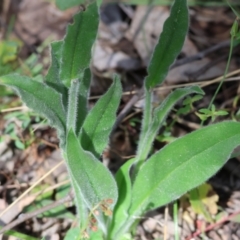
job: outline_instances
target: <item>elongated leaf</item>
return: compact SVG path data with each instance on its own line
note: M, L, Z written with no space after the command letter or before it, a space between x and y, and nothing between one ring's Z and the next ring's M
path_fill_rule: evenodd
M89 66L91 57L91 49L94 42L96 38L98 26L98 19L99 21L98 13L98 9L96 3L89 5L89 6L85 12L80 12L74 16L74 23L68 27L66 36L63 43L62 55L61 64L61 74L60 72L61 79L66 86L69 87L72 80L78 78L79 73L83 72L83 70Z
M74 198L77 210L77 215L79 219L78 219L80 223L80 229L82 232L86 230L86 226L88 225L88 218L89 210L87 205L85 201L82 193L75 178L70 175L71 184L73 188L75 194L75 198ZM63 155L66 162L68 164L67 152L63 152ZM71 171L70 168L69 171Z
M181 99L190 94L196 93L197 94L204 94L204 92L197 86L191 86L193 87L188 87L180 89L177 89L173 92L157 107L155 109L153 113L153 119L151 124L148 129L147 133L146 133L144 138L138 148L138 153L139 159L136 158L136 162L141 161L139 162L145 161L149 153L153 142L160 128L164 122L169 113L177 102Z
M82 79L80 82L79 90L78 105L78 110L77 108L78 116L76 126L76 133L79 133L85 119L87 115L88 111L88 100L89 92L91 81L91 72L89 68L86 68Z
M79 187L77 182L75 178L71 178L72 182L73 190L74 188L75 198L75 202L77 209L77 215L80 221L80 228L83 232L84 231L88 223L88 215L89 213L88 208L84 200L84 198L80 188ZM66 160L68 159L66 158L65 158Z
M126 219L129 217L128 212L129 207L131 203L131 191L132 185L130 177L130 170L131 166L135 159L131 159L126 162L118 171L115 176L116 181L118 186L118 195L119 197L116 205L114 209L114 213L110 228L108 232L108 238L111 239L118 239L118 235L119 233L121 237L123 232L127 232L127 228L129 227L126 223Z
M116 113L121 97L122 93L121 84L118 76L116 75L113 83L106 93L102 96L91 110L87 116L84 122L80 135L80 141L83 148L84 149L93 153L97 158L101 155L108 143L109 136L116 119Z
M97 207L100 213L101 211L101 206L105 201L110 199L113 203L106 207L111 211L116 203L118 197L117 186L115 181L112 175L107 168L89 152L84 151L79 143L78 139L75 135L71 129L67 136L66 150L67 160L68 166L70 171L70 175L75 181L81 192L85 202L90 211ZM105 221L103 215L99 213L96 217L99 221L101 227L106 234L106 230Z
M47 85L53 88L62 95L62 103L65 110L66 112L67 110L68 97L68 93L67 89L60 79L60 61L62 53L62 49L63 41L57 41L59 42L55 42L51 43L51 65L45 78L46 79L45 81Z
M11 74L13 75L8 75L0 77L0 83L11 87L16 90L19 95L29 108L30 108L46 117L49 121L50 125L56 128L59 132L61 138L65 131L66 118L66 114L62 106L61 101L61 95L56 91L52 88L48 86L43 83L35 81L27 77L22 76L15 74Z
M169 18L165 21L162 33L161 33L158 44L156 46L150 63L148 69L148 75L145 84L147 89L154 88L157 84L161 84L164 80L168 72L169 67L174 61L180 52L182 48L188 29L188 10L186 0L175 0L173 5L171 11Z
M57 42L52 42L51 45L51 65L46 76L46 82L54 84L54 86L59 86L57 85L62 84L60 78L60 62L62 50L63 41L59 41Z
M234 122L224 122L212 125L193 132L183 137L176 140L162 149L151 157L144 165L139 173L133 186L132 199L132 205L130 211L130 215L140 213L144 210L154 209L176 199L186 192L204 182L219 170L230 156L234 148L240 145L240 123Z

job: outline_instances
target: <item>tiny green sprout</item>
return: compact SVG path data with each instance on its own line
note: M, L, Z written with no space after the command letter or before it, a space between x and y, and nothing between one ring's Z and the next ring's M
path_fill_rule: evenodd
M187 96L186 99L184 99L182 104L184 105L182 107L178 109L177 114L178 115L182 114L186 114L190 112L193 108L194 110L193 103L200 100L200 98L201 100L203 96L201 95L195 95L191 97L189 96Z
M214 103L211 107L211 109L204 108L199 110L200 111L195 114L203 121L208 120L206 119L211 118L211 121L214 122L216 118L216 117L221 116L229 115L228 114L228 112L224 110L216 110Z

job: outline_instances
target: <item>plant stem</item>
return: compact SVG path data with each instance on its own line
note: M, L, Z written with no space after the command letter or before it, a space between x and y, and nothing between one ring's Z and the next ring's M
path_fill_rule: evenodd
M137 155L135 159L133 171L133 179L134 179L140 169L140 168L145 160L146 157L149 153L150 149L148 146L146 150L146 145L145 145L148 129L152 122L152 101L151 103L152 97L152 91L148 90L145 86L144 92L145 92L144 110L144 114L142 122L142 128L140 136L139 144L138 146Z
M175 240L179 240L178 225L178 205L176 200L173 205L173 209L174 225L175 230L174 232L175 236Z
M234 36L231 37L230 49L228 58L227 65L225 69L224 75L219 85L218 86L217 90L215 91L214 95L211 100L209 104L208 109L211 109L213 103L216 97L220 90L225 79L229 69L230 63L232 56L233 46L234 40Z
M68 100L69 98L68 105L67 122L67 128L68 130L72 128L75 133L76 129L76 125L78 112L77 114L77 107L79 94L79 90L80 82L78 79L75 79L71 81L71 85L69 89L69 93Z

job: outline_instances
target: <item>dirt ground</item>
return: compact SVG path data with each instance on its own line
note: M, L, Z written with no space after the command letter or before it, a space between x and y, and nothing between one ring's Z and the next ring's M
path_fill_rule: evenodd
M0 224L8 224L22 217L28 219L11 228L34 237L54 240L63 239L67 230L76 224L74 216L75 209L72 201L66 201L63 205L58 204L61 199L66 197L70 188L66 170L61 157L55 130L50 128L45 121L25 107L13 93L0 88L0 215ZM203 6L195 5L190 7L190 27L181 54L171 68L164 84L154 91L154 104L162 101L172 89L190 84L200 83L206 94L203 99L195 103L191 113L177 116L175 110L171 113L153 146L155 151L174 139L201 127L200 120L194 113L199 109L207 106L213 95L226 68L229 52L231 27L236 17L229 6L226 4L222 6ZM169 15L170 6L159 6L127 5L122 3L104 4L101 10L101 21L99 25L98 37L93 50L93 59L91 68L93 77L89 102L92 106L100 95L104 93L110 84L112 73L118 73L121 77L124 91L119 112L126 106L136 92L140 91L150 58L164 22ZM46 74L50 61L48 44L52 41L63 39L67 25L79 8L75 7L66 11L61 11L55 6L54 1L40 0L2 0L0 4L0 41L11 40L17 42L19 50L15 64L26 74L38 78ZM178 223L179 239L184 240L191 239L234 240L240 239L240 157L234 157L213 177L203 187L205 193L202 199L196 200L204 209L196 207L187 193L178 202ZM143 103L141 99L130 106L128 113L120 122L112 134L108 149L104 153L102 160L114 172L135 153L140 130L140 120L142 116ZM232 119L239 120L239 97L240 49L237 45L233 50L229 73L215 101L216 108L226 110L230 113L226 116L216 118L215 122ZM143 217L137 229L134 239L150 240L155 239L174 239L175 225L173 218L173 204L151 212ZM1 214L5 209L41 178L41 180L32 191L20 199L5 213ZM46 207L59 207L57 215ZM0 239L20 239L2 235ZM43 214L36 211L44 208L49 210ZM32 212L31 218L25 217ZM240 11L240 4L236 8Z

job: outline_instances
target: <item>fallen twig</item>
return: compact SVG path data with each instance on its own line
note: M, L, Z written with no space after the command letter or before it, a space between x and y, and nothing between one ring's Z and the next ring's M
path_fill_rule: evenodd
M70 192L67 196L63 198L56 201L55 202L43 207L42 208L30 213L24 214L21 215L21 217L3 227L4 228L0 229L0 234L3 234L5 231L13 229L15 227L25 221L45 212L63 204L72 200L73 198L73 192Z
M223 223L228 221L232 218L240 214L240 211L238 211L236 212L225 217L224 217L217 222L214 223L209 225L204 229L198 230L194 233L186 238L186 240L190 240L195 238L200 235L200 234L205 233L211 230L212 230L219 225L223 224Z

